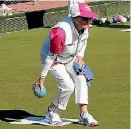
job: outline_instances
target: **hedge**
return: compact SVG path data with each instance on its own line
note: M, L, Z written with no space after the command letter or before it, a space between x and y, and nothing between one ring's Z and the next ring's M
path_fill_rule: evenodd
M68 15L68 7L66 6L64 7L63 7L51 9L37 11L22 13L24 14L19 14L11 16L4 17L0 17L0 33L5 33L10 32L23 30L35 28L44 27L51 27L59 21L61 20ZM99 1L97 2L93 2L89 3L89 6L91 6L92 10L96 12L101 17L112 17L112 16L121 14L122 15L129 15L130 13L130 1Z

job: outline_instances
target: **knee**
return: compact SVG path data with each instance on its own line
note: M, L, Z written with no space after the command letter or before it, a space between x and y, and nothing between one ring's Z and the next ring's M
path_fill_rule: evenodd
M74 87L69 87L68 90L69 93L70 91L71 95L74 91Z
M69 83L67 86L66 91L71 94L74 92L74 83Z

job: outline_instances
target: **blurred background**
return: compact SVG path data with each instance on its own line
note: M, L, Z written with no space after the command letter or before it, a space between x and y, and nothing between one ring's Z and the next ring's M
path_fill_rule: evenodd
M67 4L68 6L68 1L48 1L32 0L28 1L18 0L2 0L4 1L0 1L0 33L4 33L18 31L30 29L34 28L47 27L51 27L59 21L68 15L68 9ZM120 22L124 23L130 20L130 1L92 1L90 0L85 2L89 3L88 4L92 9L94 11L98 14L99 14L99 17L94 19L93 24L100 25L107 23L108 24Z

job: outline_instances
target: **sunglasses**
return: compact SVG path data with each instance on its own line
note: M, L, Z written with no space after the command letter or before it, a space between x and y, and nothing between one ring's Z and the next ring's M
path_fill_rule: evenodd
M93 18L81 17L82 20L88 22L90 22L92 19Z

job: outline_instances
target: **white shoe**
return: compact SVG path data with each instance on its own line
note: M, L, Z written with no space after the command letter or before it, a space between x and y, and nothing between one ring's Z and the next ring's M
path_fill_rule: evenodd
M62 119L61 121L59 114L58 113L58 108L57 108L53 106L54 107L48 107L48 108L46 112L46 119L48 119L50 124L61 124L62 123Z
M93 117L92 115L91 115L86 112L83 112L80 114L79 123L87 126L95 127L93 126L98 126L99 124Z

